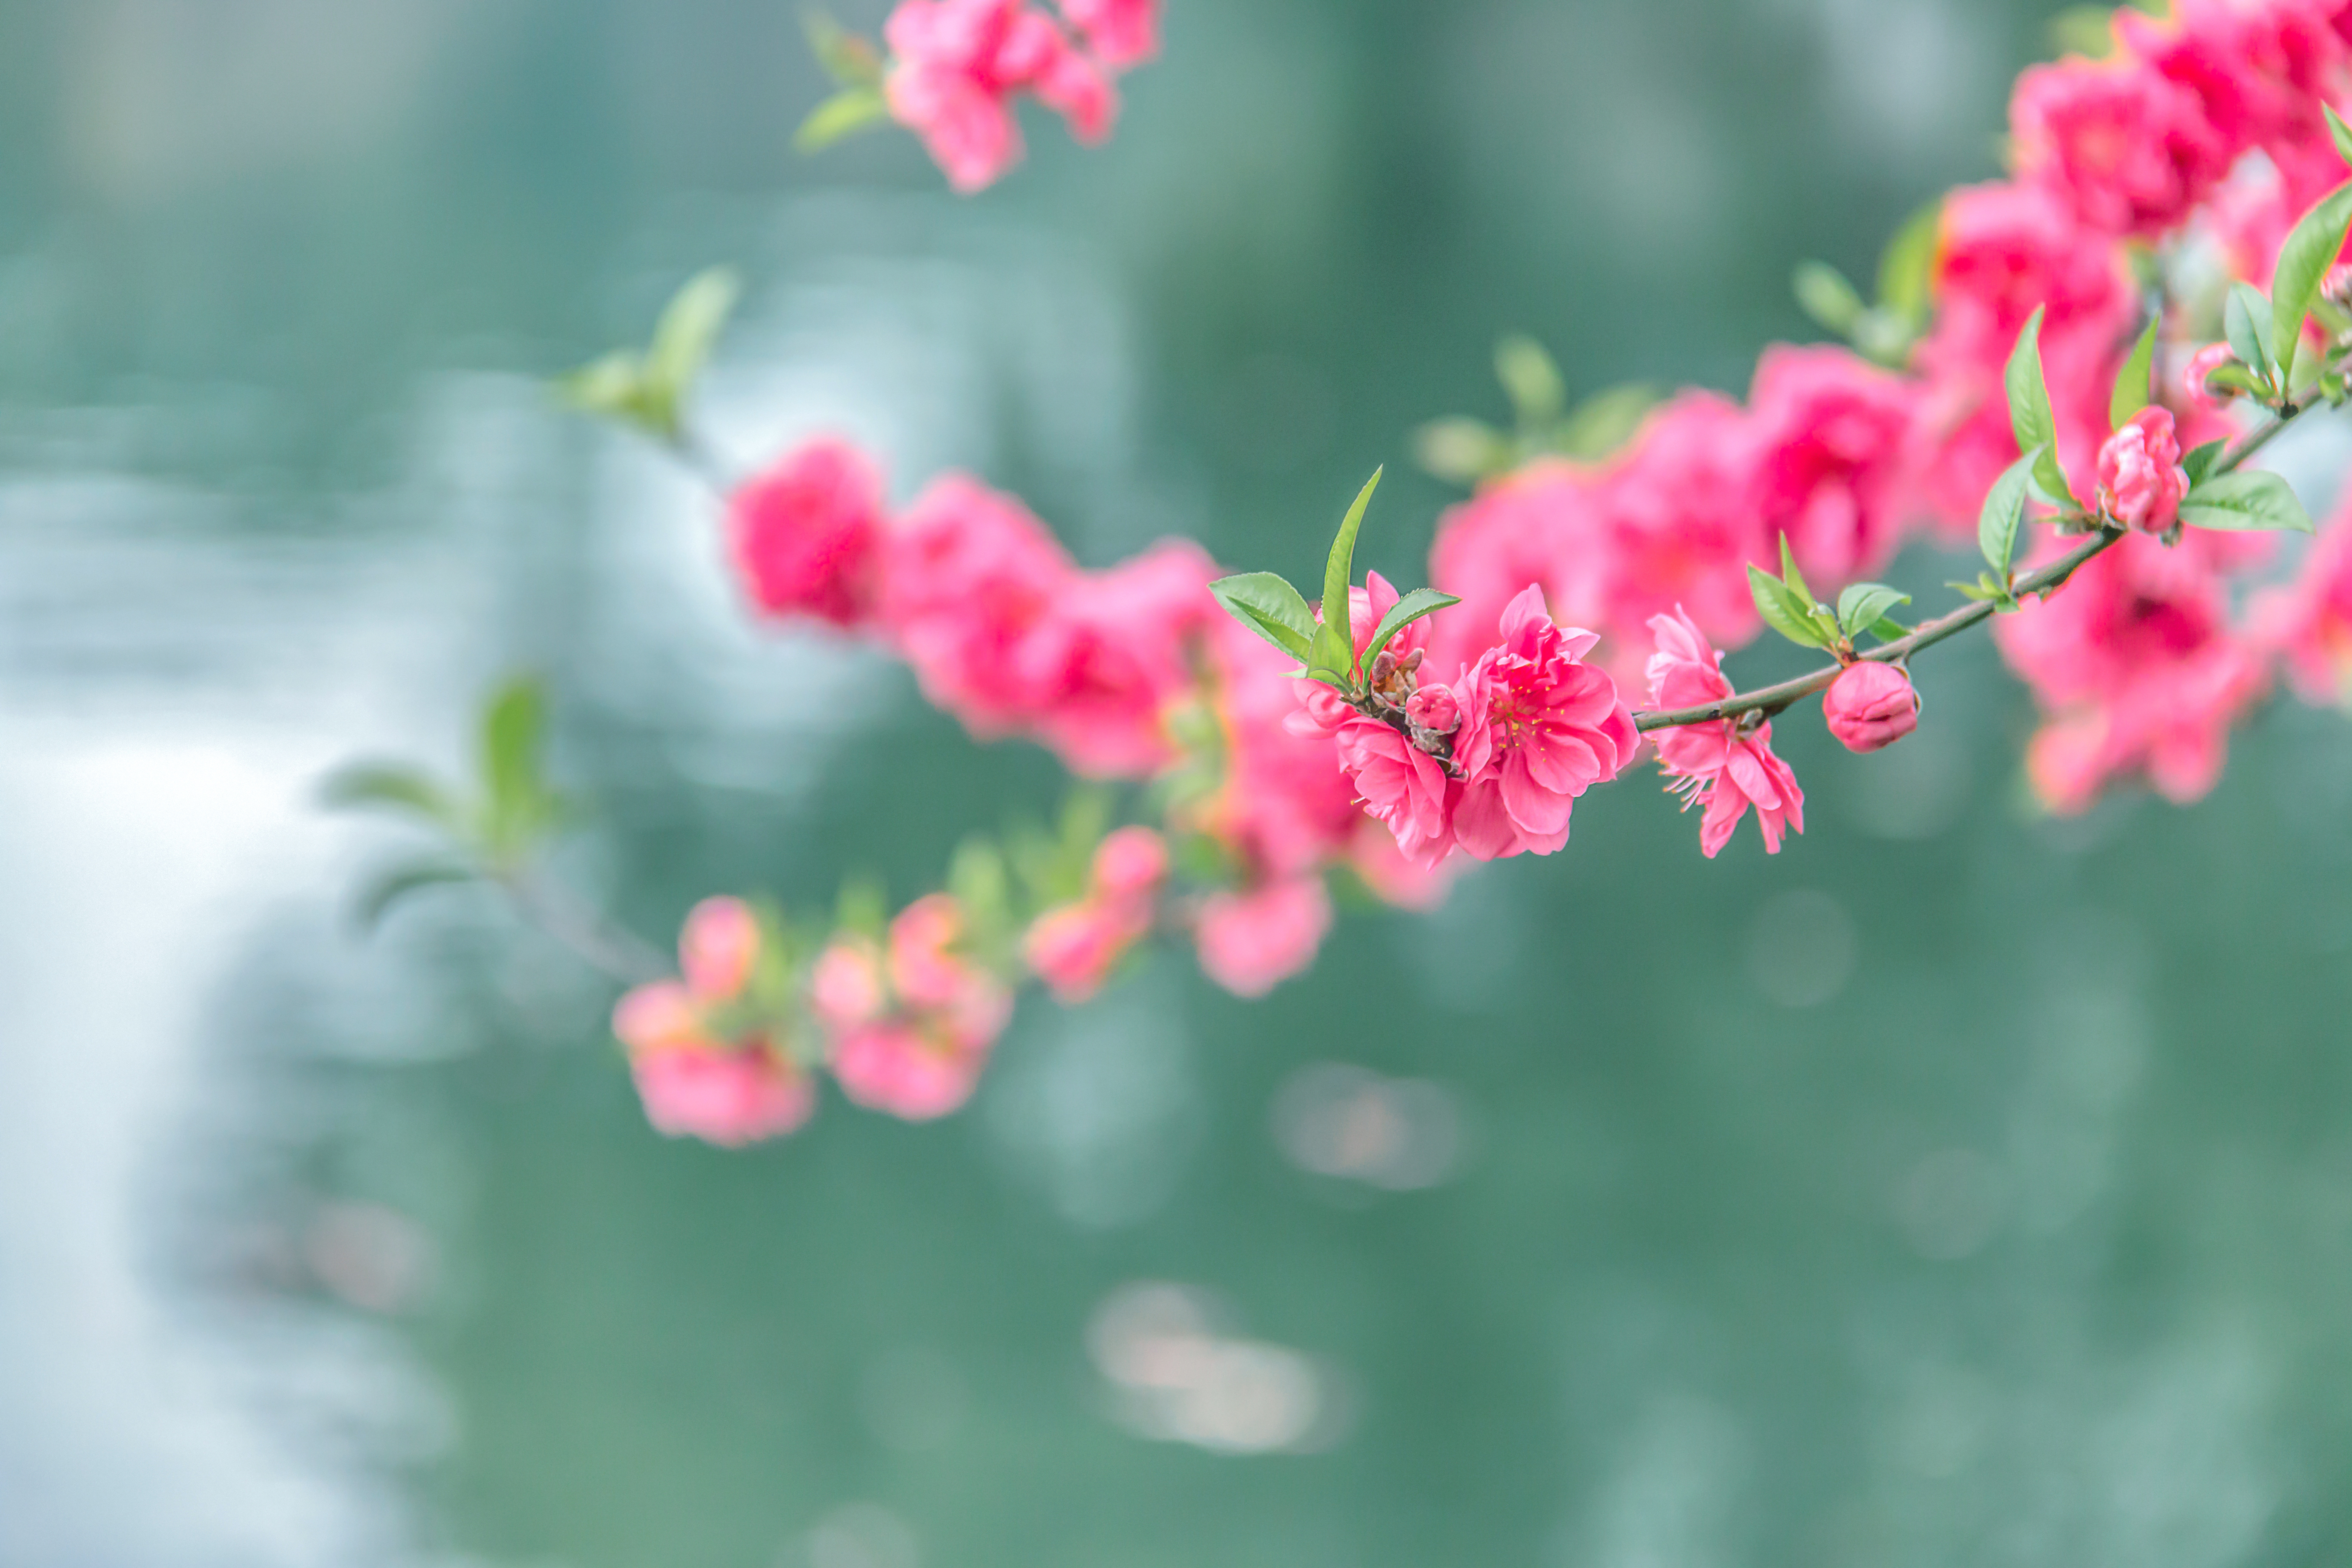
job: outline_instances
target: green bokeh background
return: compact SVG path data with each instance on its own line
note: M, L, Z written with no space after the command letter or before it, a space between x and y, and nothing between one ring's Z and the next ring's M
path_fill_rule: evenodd
M1923 666L1927 728L1883 758L1847 757L1803 714L1780 726L1811 830L1773 858L1748 833L1717 863L1642 777L1585 799L1567 853L1476 870L1436 914L1351 913L1312 973L1254 1005L1215 992L1178 952L1075 1012L1026 999L971 1113L913 1129L834 1104L799 1138L732 1157L650 1134L600 1024L610 993L485 902L439 895L356 944L338 902L398 833L339 827L310 879L248 911L192 1021L210 1092L146 1157L147 1274L205 1331L331 1362L346 1331L396 1367L399 1391L275 1393L259 1408L280 1442L342 1455L340 1486L388 1502L383 1559L716 1568L1843 1564L2319 1564L2352 1552L2352 1084L2343 1058L2352 935L2352 730L2286 705L2252 724L2213 797L2187 810L2124 796L2074 823L2035 818L2014 779L2031 707L1979 638ZM1578 391L1634 379L1738 388L1765 342L1808 335L1786 279L1810 255L1866 276L1882 237L1945 184L1993 174L2008 79L2047 47L2043 7L1984 0L1172 0L1163 60L1131 78L1116 140L1090 152L1034 118L1028 164L978 200L958 199L896 132L799 160L788 136L823 90L785 0L100 0L11 9L0 43L0 354L12 702L104 730L126 689L196 732L268 721L319 756L405 748L453 766L471 705L499 669L536 667L558 696L558 766L600 809L571 868L650 937L708 890L761 890L805 910L860 870L919 892L963 834L1052 809L1063 782L1032 748L975 745L880 658L745 626L719 570L709 503L655 454L552 411L535 380L636 335L683 276L730 260L750 287L703 403L713 444L745 464L814 428L844 428L887 453L899 496L951 464L1022 492L1090 564L1181 531L1230 561L1304 570L1366 470L1389 463L1365 556L1412 581L1449 489L1408 469L1406 432L1439 413L1501 414L1487 349L1515 329L1550 342ZM1318 1358L1346 1398L1345 1431L1318 1454L1216 1455L1122 1429L1085 1343L1097 1305L1136 1279L1212 1291L1246 1332ZM1268 1131L1281 1086L1324 1059L1443 1085L1466 1131L1450 1180L1394 1194L1303 1173ZM376 1314L335 1300L299 1242L322 1203L398 1214L425 1239L426 1282ZM930 1392L917 1432L886 1408L912 1365ZM1897 580L1924 594L1952 573L1915 555Z

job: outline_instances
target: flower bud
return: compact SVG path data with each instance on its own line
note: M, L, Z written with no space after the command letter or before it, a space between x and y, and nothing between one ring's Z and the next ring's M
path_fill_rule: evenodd
M697 904L687 918L679 941L681 968L688 990L699 1002L728 1002L742 991L758 962L761 942L758 920L743 900L730 897L713 897Z
M2179 506L2189 487L2171 413L2160 407L2143 408L2107 438L2097 456L2098 500L2102 511L2120 523L2153 533L2164 533L2177 523Z
M1868 752L1893 743L1916 729L1919 700L1906 672L1897 665L1877 660L1860 660L1843 669L1824 695L1824 716L1832 734L1853 752Z
M1451 734L1460 724L1459 704L1451 689L1441 685L1433 685L1417 689L1404 703L1405 713L1411 721L1435 734Z
M2184 373L2184 391L2192 406L2210 411L2217 411L2237 397L2237 392L2229 388L2210 388L2206 383L2210 374L2226 365L2237 363L2231 346L2225 342L2215 342L2200 349L2190 359Z
M1167 875L1169 861L1166 847L1159 833L1146 826L1131 826L1113 831L1098 846L1093 858L1091 876L1095 889L1106 899L1121 905L1151 899Z

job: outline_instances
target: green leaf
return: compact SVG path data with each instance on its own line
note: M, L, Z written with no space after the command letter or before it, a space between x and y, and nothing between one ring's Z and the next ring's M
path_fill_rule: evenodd
M558 397L572 407L592 415L638 422L643 388L643 365L638 354L618 350L555 380L553 385Z
M1841 338L1851 338L1868 307L1853 286L1836 268L1816 259L1799 262L1792 276L1792 288L1799 305L1817 324Z
M1579 460L1595 461L1611 455L1637 431L1645 416L1659 399L1655 388L1643 384L1623 384L1601 390L1580 401L1557 427L1550 443L1554 450Z
M2340 158L2348 164L2352 164L2352 127L2348 127L2333 108L2323 103L2322 108L2329 126L2334 143Z
M1413 443L1417 463L1433 477L1457 484L1473 485L1512 466L1513 447L1508 438L1478 420L1464 417L1450 417L1429 422L1414 431Z
M2114 52L2113 9L2105 5L2079 5L2068 6L2050 18L2048 31L2052 51L2058 56L2074 55L2098 60Z
M861 131L879 126L888 121L887 104L881 90L875 86L848 86L822 101L803 121L792 138L795 150L803 154L812 154Z
M2273 315L2269 301L2252 286L2242 282L2232 284L2224 301L2225 335L2237 357L2252 371L2258 389L2270 389L2273 384L2273 354L2267 336Z
M1384 470L1384 464L1367 481L1344 516L1327 559L1322 604L1323 620L1314 637L1310 661L1316 668L1352 679L1357 671L1352 642L1349 591L1352 581L1352 560L1355 544L1367 508Z
M1981 578L1979 583L1972 584L1957 581L1948 582L1946 585L1969 599L1979 602L1998 601L2004 595L1999 587L1988 586Z
M2264 471L2239 470L2212 477L2192 487L2180 507L2180 521L2189 526L2226 531L2290 531L2311 533L2314 523L2289 485L2276 474Z
M2028 481L2048 448L2038 445L2004 470L1989 489L1980 512L1979 534L1980 552L1995 574L2005 581L2010 572L2017 534L2022 520Z
M652 393L663 399L674 434L677 405L706 363L715 341L740 294L740 279L733 269L722 267L707 269L688 280L662 311L646 357L646 374Z
M1780 556L1781 567L1781 581L1792 591L1809 616L1817 601L1796 563L1787 534L1783 531L1780 536Z
M2229 444L2226 439L2217 439L2199 445L2185 455L2182 466L2192 487L2203 479Z
M327 806L341 809L364 808L384 809L408 816L432 826L453 831L459 827L462 815L457 803L436 782L417 770L396 763L359 763L339 769L320 784L320 800Z
M2117 428L2151 403L2153 356L2160 316L2153 311L2133 351L2118 373L2111 395L2110 409L2110 430Z
M480 758L485 813L483 834L485 849L495 858L510 861L527 853L539 835L556 819L557 802L546 786L541 770L545 724L544 685L534 676L510 679L495 691L486 708L481 725Z
M1430 588L1419 588L1403 595L1379 621L1362 657L1368 663L1381 653L1394 636L1412 622L1460 602L1459 598Z
M1822 648L1828 645L1812 619L1811 603L1800 598L1789 585L1752 563L1747 569L1757 610L1767 624L1791 641L1804 647Z
M1859 635L1881 620L1888 610L1910 601L1908 595L1886 584L1873 583L1857 583L1847 586L1840 595L1837 606L1837 618L1841 628L1849 637Z
M1553 358L1542 345L1528 336L1514 334L1499 341L1495 354L1496 370L1523 430L1545 428L1559 419L1565 405L1565 386Z
M1305 662L1317 630L1313 613L1293 585L1276 574L1261 572L1224 577L1210 584L1213 597L1234 618L1288 656Z
M2021 454L2041 447L2042 456L2032 470L2034 480L2053 505L2073 506L2077 504L2055 456L2054 421L2039 353L2038 337L2044 309L2037 307L2020 334L2004 375L2015 441Z
M1935 265L1942 225L1943 203L1939 197L1916 211L1895 233L1880 257L1877 287L1880 306L1914 321L1923 321L1930 311Z
M1882 617L1870 626L1869 631L1883 642L1897 641L1911 635L1912 629L1889 617Z
M815 58L826 72L841 86L878 89L883 80L884 64L875 46L865 38L847 31L825 12L813 9L803 15L803 27Z
M2279 368L2279 386L2283 392L2289 389L2304 322L2317 298L2327 271L2336 264L2352 224L2352 183L2347 183L2318 201L2297 223L2281 247L2274 271L2271 345Z
M352 921L363 931L373 931L394 906L414 894L431 888L475 880L478 873L455 862L429 861L407 864L379 874L367 884L352 907Z

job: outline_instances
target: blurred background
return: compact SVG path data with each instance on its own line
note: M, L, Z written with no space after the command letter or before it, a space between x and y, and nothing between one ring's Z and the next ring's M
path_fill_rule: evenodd
M731 1157L647 1131L603 1025L609 990L478 894L423 897L362 939L351 895L404 836L318 810L318 778L353 754L411 754L457 772L480 693L518 666L552 682L560 773L598 808L572 871L656 942L702 892L762 889L805 910L858 870L919 893L963 833L1053 809L1062 781L1040 752L972 744L882 657L748 626L720 567L709 500L654 451L555 411L541 378L642 334L684 276L731 261L750 286L700 404L712 444L742 465L830 427L886 451L900 498L950 464L1021 492L1094 565L1178 531L1234 562L1305 571L1365 472L1390 464L1366 553L1412 581L1448 489L1404 470L1409 429L1440 413L1503 414L1488 349L1507 330L1550 342L1578 392L1633 378L1739 388L1765 341L1808 334L1786 279L1810 255L1865 277L1885 235L1944 184L1992 174L2010 77L2048 48L2049 6L2015 0L1171 0L1166 46L1100 152L1033 119L1030 163L981 200L954 199L909 137L885 132L803 162L786 142L824 89L788 0L16 0L0 20L0 1564L576 1564L583 1568L1028 1568L2323 1563L2352 1555L2352 726L2282 705L2241 736L2226 782L2193 810L2123 797L2073 823L2034 818L2014 780L2030 707L1979 637L1923 667L1930 724L1883 757L1846 756L1806 717L1782 726L1813 829L1774 859L1748 834L1711 865L1667 800L1640 784L1589 796L1567 854L1478 870L1436 915L1351 914L1313 973L1253 1005L1212 990L1180 953L1083 1009L1026 1001L971 1111L920 1129L832 1105L798 1138ZM1915 555L1896 580L1921 592L1953 574Z

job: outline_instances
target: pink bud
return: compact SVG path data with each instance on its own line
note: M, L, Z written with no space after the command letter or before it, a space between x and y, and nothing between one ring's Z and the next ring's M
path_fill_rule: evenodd
M741 900L718 896L699 901L689 913L682 930L679 944L681 969L688 989L697 1000L707 1003L726 1002L738 994L748 982L758 959L761 941L757 918Z
M812 968L808 994L811 1009L826 1026L836 1031L868 1023L882 1014L886 998L880 958L868 942L843 939L825 948Z
M1896 664L1864 659L1846 668L1831 685L1824 697L1824 713L1830 731L1850 750L1862 753L1878 750L1911 732L1916 728L1919 700L1906 672Z
M2208 388L2207 379L2215 371L2236 361L2231 346L2225 342L2215 342L2200 349L2190 359L2184 374L2185 392L2191 405L2210 411L2217 411L2239 395L2235 391L2226 388Z
M2125 525L2154 533L2164 533L2177 522L2179 505L2189 487L2171 413L2152 405L2138 412L2116 431L2102 447L2097 456L2098 500L2105 513Z
M1433 733L1442 735L1453 733L1460 724L1459 705L1452 690L1442 684L1418 689L1405 702L1405 711L1409 720Z
M1105 899L1124 906L1154 897L1168 870L1168 853L1160 834L1147 826L1132 826L1114 831L1097 847L1092 861L1092 879L1096 889Z
M709 1038L698 1012L685 988L675 982L665 981L641 985L625 993L614 1008L611 1026L616 1037L634 1053L707 1046L717 1049L717 1043Z
M1024 959L1058 1000L1067 1005L1081 1002L1094 995L1138 935L1133 923L1117 908L1106 902L1085 900L1048 910L1033 923L1024 938Z

